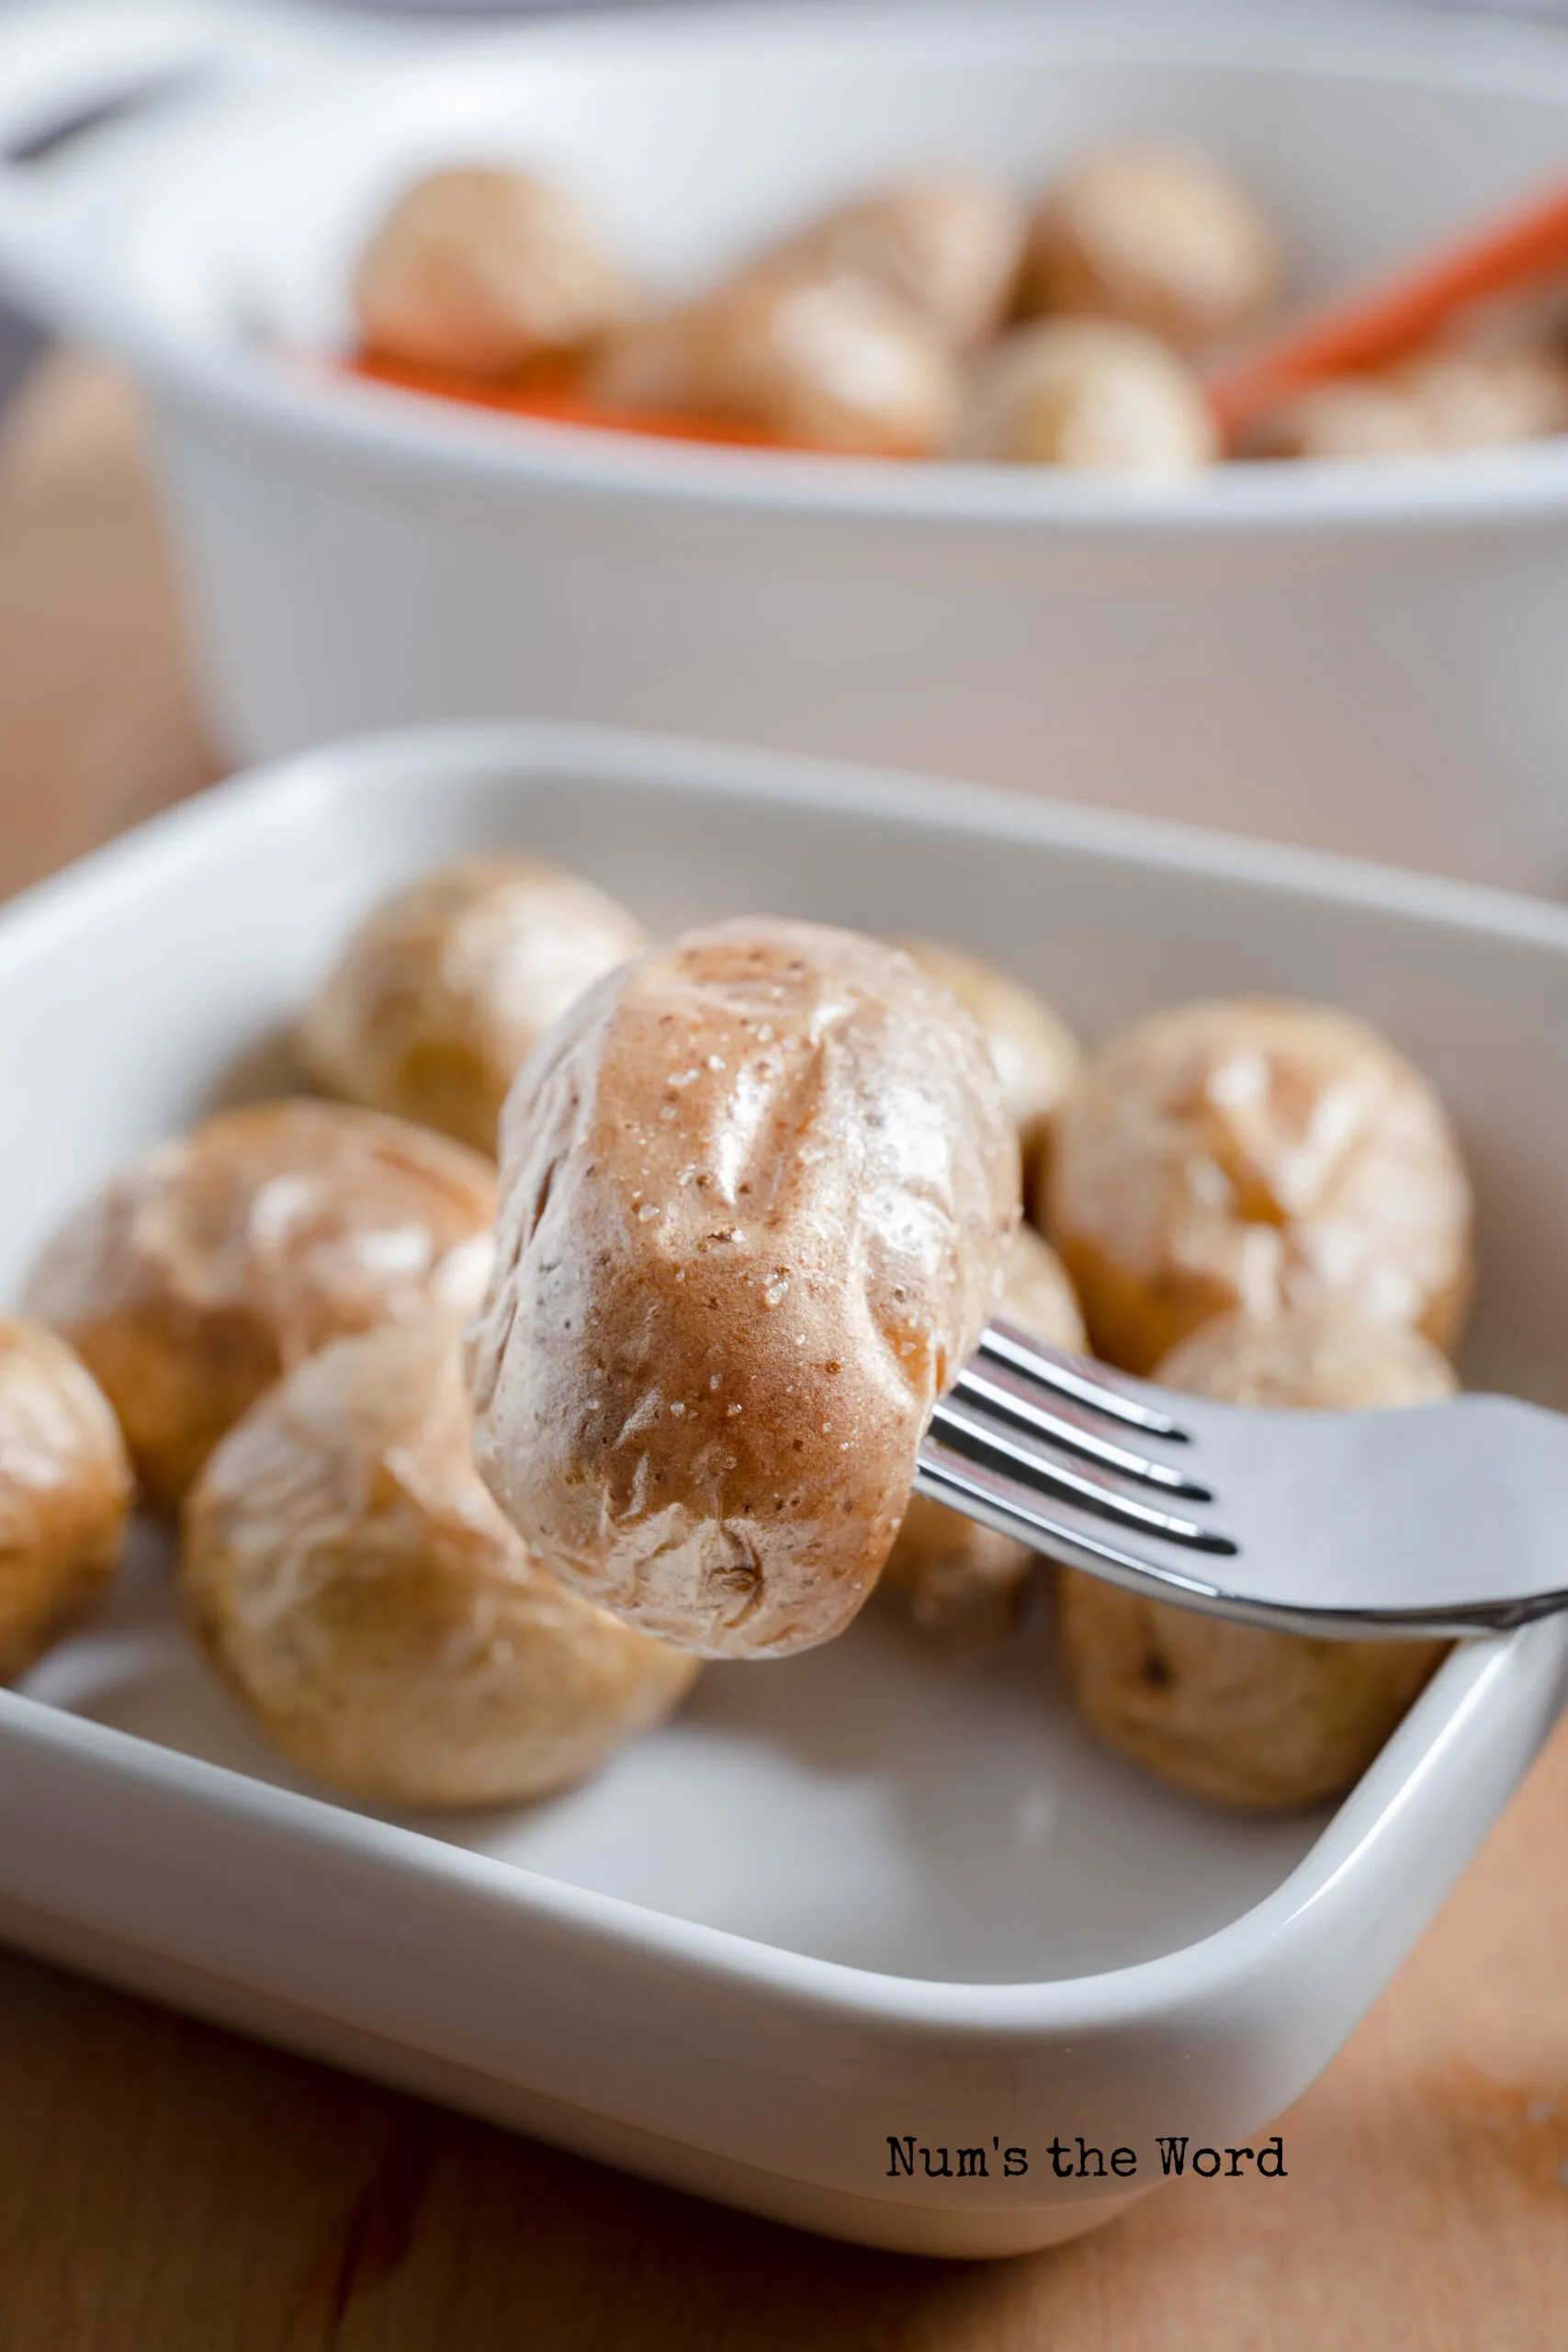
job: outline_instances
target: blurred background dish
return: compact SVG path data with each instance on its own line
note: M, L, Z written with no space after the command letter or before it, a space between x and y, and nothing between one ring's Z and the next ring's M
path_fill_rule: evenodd
M1398 264L1553 177L1568 133L1568 40L1555 29L1409 14L1026 11L1016 6L642 10L451 36L240 6L184 10L138 53L133 7L84 61L57 27L40 64L34 12L0 19L0 85L7 134L191 60L228 75L0 179L0 272L41 311L127 360L149 388L212 731L225 756L278 752L349 727L509 712L637 723L894 761L1550 890L1568 888L1568 687L1555 653L1568 549L1568 442L1306 469L1266 462L1130 486L1067 479L1055 467L907 466L576 431L341 379L355 261L393 199L423 171L476 162L547 171L581 193L646 281L677 294L825 210L916 169L956 168L1037 189L1089 145L1148 134L1205 147L1231 167L1281 227L1300 304Z

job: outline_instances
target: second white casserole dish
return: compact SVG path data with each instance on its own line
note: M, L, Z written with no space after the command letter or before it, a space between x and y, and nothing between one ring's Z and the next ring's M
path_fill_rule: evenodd
M1213 144L1275 210L1300 264L1294 299L1352 284L1552 178L1568 146L1568 39L1546 29L1401 15L1036 12L985 1L964 8L681 11L488 32L412 57L304 64L248 95L208 96L53 165L0 172L0 271L54 318L127 359L151 388L216 733L231 754L270 755L359 727L502 714L611 720L947 770L1090 802L1180 816L1537 889L1568 890L1568 676L1556 654L1568 569L1568 445L1382 466L1240 467L1152 496L1024 469L897 465L676 446L496 417L333 378L312 357L344 346L350 263L382 205L419 170L462 160L533 161L584 192L652 283L677 286L835 198L908 169L957 162L1031 186L1096 139L1148 132ZM97 51L31 74L26 18L0 31L0 129L105 77ZM191 39L204 59L226 47L219 16ZM166 25L149 44L148 67L179 56Z
M70 1963L699 2192L867 2243L945 2255L1017 2252L1089 2228L1159 2181L1161 2136L1223 2147L1251 2142L1321 2069L1400 1961L1510 1795L1560 1709L1568 1668L1568 1622L1456 1651L1351 1795L1331 1814L1237 1818L1180 1798L1097 1747L1069 1715L1043 1634L999 1657L958 1662L880 1608L824 1648L780 1664L710 1667L684 1713L581 1789L536 1805L419 1823L357 1814L290 1774L207 1673L175 1623L165 1551L149 1532L108 1610L0 1699L0 1934ZM1184 995L1258 989L1335 1000L1373 1017L1432 1075L1453 1111L1479 1192L1481 1292L1469 1376L1562 1405L1568 1266L1560 1174L1568 1159L1568 912L994 796L684 745L510 728L403 738L322 752L179 810L0 913L0 1301L15 1297L44 1234L116 1162L215 1103L286 1085L276 1046L354 916L399 879L475 847L530 847L615 891L660 932L750 908L943 937L981 950L1050 993L1086 1035ZM1135 2178L1056 2177L1049 2143L1135 2151ZM931 2148L935 2177L892 2169L889 2141ZM943 2176L941 2149L980 2148L987 2175Z

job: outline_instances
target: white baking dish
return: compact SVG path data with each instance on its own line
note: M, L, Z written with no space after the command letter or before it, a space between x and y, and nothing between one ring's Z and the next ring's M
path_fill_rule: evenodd
M1365 2009L1491 1825L1556 1716L1568 1671L1568 1625L1551 1623L1455 1654L1352 1796L1331 1816L1236 1820L1168 1792L1089 1743L1055 1690L1047 1630L1004 1657L954 1663L874 1608L842 1641L786 1664L710 1668L684 1714L581 1792L532 1808L416 1825L364 1817L294 1781L196 1661L175 1624L165 1560L149 1537L110 1611L0 1700L0 1930L24 1943L190 2007L690 2188L843 2236L931 2253L1005 2253L1087 2229L1159 2179L1158 2138L1240 2146L1301 2091ZM276 1039L351 916L400 876L476 844L529 844L595 877L663 927L751 907L948 934L1047 987L1086 1032L1190 990L1258 988L1333 997L1383 1021L1444 1088L1480 1184L1483 1281L1473 1372L1567 1402L1568 911L1117 820L756 755L562 731L490 729L392 740L315 754L167 816L0 914L0 1299L14 1294L45 1229L116 1160L225 1096L284 1083ZM986 2178L889 2177L889 2140L987 2154ZM1136 2154L1134 2178L1055 2179L1049 2142ZM1001 2175L1007 2147L1028 2150L1027 2174Z
M643 268L673 285L837 193L944 157L1037 182L1069 151L1101 134L1154 129L1213 141L1278 209L1301 260L1300 296L1370 273L1559 173L1568 147L1568 34L1540 27L1327 10L1052 9L949 5L671 11L470 33L447 50L275 71L297 27L229 61L262 89L211 97L30 172L0 173L0 270L54 317L127 359L150 387L214 727L231 752L268 756L351 727L501 714L615 720L949 770L1081 800L1182 816L1543 890L1568 890L1568 670L1558 656L1568 576L1568 444L1392 467L1247 468L1153 496L1006 469L902 467L682 447L508 421L301 371L285 354L342 344L349 261L378 208L416 168L456 157L536 157L598 200ZM0 24L0 116L25 122L79 85L134 77L136 7L112 43L40 38L35 17ZM229 46L223 10L184 37L207 63ZM147 57L166 63L181 44L163 6Z

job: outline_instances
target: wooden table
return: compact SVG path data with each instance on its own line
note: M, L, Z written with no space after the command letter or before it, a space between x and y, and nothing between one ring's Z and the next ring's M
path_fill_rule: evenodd
M640 2352L1224 2352L1410 2347L1562 2352L1568 2345L1568 1733L1560 1736L1416 1953L1334 2065L1283 2121L1289 2179L1180 2185L1076 2246L996 2265L929 2264L837 2246L702 2205L0 1953L0 2352L494 2352L630 2346ZM130 403L112 378L68 358L35 378L0 447L0 891L18 886L201 781L208 771Z

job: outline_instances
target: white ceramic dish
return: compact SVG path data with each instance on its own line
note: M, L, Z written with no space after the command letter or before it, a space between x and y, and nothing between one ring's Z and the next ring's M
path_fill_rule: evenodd
M59 322L123 356L150 386L215 729L236 755L270 755L352 728L503 714L611 720L901 763L1326 845L1542 891L1568 890L1568 672L1557 655L1568 571L1568 444L1403 466L1238 469L1155 496L1011 469L905 467L697 449L499 419L307 372L287 356L342 343L349 260L389 193L437 159L532 157L559 169L603 206L642 268L673 284L840 191L944 156L1037 183L1066 153L1104 133L1155 129L1213 142L1279 210L1300 260L1300 295L1373 271L1558 173L1568 143L1568 34L1541 27L1327 8L1077 10L942 0L919 7L672 10L478 32L416 59L286 60L298 33L207 10L183 36L162 6L144 58L228 59L242 85L0 181L0 271ZM0 22L0 131L135 72L141 7L121 9L115 39L70 40L71 8Z
M533 1808L421 1826L361 1816L295 1782L204 1673L174 1623L165 1562L149 1538L109 1612L0 1699L0 1931L72 1963L701 2192L844 2236L931 2253L1005 2253L1087 2229L1158 2180L1158 2137L1240 2145L1303 2087L1371 2002L1503 1805L1559 1710L1568 1663L1568 1625L1550 1623L1455 1654L1352 1796L1331 1816L1237 1820L1177 1798L1090 1745L1054 1692L1045 1632L1004 1658L954 1664L874 1610L841 1642L787 1664L710 1668L686 1713L581 1792ZM1086 1031L1192 990L1257 988L1333 996L1383 1021L1442 1084L1480 1182L1483 1279L1473 1372L1564 1402L1568 1250L1560 1185L1568 1153L1568 912L1173 831L757 755L547 730L490 729L322 752L166 817L0 914L0 1300L14 1293L43 1233L113 1162L228 1094L277 1084L275 1042L351 916L399 876L475 844L529 843L621 892L658 927L752 907L948 934L1048 987ZM986 2178L888 2177L890 2138L987 2154ZM1056 2180L1046 2148L1077 2138L1138 2155L1133 2179ZM1028 2174L999 2176L1006 2147L1028 2149Z

